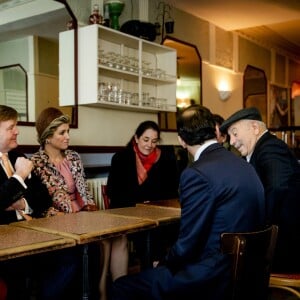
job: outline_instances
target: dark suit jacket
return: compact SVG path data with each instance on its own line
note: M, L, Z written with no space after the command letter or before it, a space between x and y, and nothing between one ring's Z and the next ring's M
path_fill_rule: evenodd
M300 272L300 261L299 257L300 249L300 166L296 158L285 143L267 131L258 141L251 157L250 162L256 170L264 186L265 190L268 223L279 225L279 229L277 245L273 266L274 270L281 271L289 271Z
M137 203L147 200L158 200L169 199L178 197L178 175L175 154L172 146L172 151L168 151L164 148L162 148L160 159L154 164L148 173L148 178L140 186L138 183L135 153L131 145L129 145L123 150L115 154L112 159L110 172L108 177L107 188L107 192L110 199L110 204L112 208L133 206Z
M32 217L40 217L45 210L51 206L52 202L51 198L48 193L46 186L43 185L38 177L31 173L31 179L26 179L24 183L28 186L26 190L21 183L17 179L12 177L8 179L6 173L0 165L0 224L6 224L17 221L16 212L14 211L5 211L5 209L11 205L16 201L22 197L26 199L29 205L33 210ZM24 155L15 151L9 151L9 158L13 166L18 156L24 156Z
M155 299L196 299L215 300L224 299L224 293L230 277L230 265L229 258L220 252L220 236L222 232L241 232L258 230L263 228L265 224L265 203L263 187L253 167L241 158L230 152L216 142L204 150L199 159L183 171L180 180L180 199L182 210L179 238L170 250L166 258L166 264L167 268L161 267L153 271L152 284L152 289ZM160 297L167 294L167 298Z

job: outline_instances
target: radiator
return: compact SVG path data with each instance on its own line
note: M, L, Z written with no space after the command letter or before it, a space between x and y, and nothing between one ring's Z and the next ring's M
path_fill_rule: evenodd
M94 200L96 204L100 210L104 210L104 209L108 208L109 204L105 198L105 190L107 182L107 178L90 178L92 179L87 179L87 182L89 189L91 192L93 196Z

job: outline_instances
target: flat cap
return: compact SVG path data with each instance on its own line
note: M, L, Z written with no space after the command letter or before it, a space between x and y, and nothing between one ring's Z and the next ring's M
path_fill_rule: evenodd
M262 119L261 115L259 111L256 107L248 107L250 108L245 108L240 110L236 112L223 122L220 127L220 131L225 132L226 132L229 127L234 123L240 120L246 119L251 120L255 120L262 121Z

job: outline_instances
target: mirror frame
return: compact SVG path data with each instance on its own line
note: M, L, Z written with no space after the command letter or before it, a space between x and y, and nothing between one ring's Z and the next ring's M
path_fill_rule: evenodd
M178 106L177 108L177 112L159 112L158 115L158 121L161 131L171 132L175 132L177 131L177 127L176 122L178 111ZM196 45L190 43L176 38L168 35L167 35L162 39L161 44L164 45L165 41L168 40L174 41L174 42L182 44L185 46L193 48L194 51L199 60L199 102L198 104L202 105L202 59L200 54ZM177 102L176 105L177 106Z
M74 30L74 89L75 87L74 95L75 99L74 100L74 105L72 108L72 113L70 127L73 128L78 128L78 23L77 19L67 1L68 0L53 0L55 1L63 4L71 17L72 21L72 25Z
M252 65L247 65L244 71L243 76L243 107L245 108L251 106L256 106L260 111L264 122L268 125L268 117L267 113L268 109L268 84L266 75L264 70L256 67ZM253 101L263 97L264 103L253 105ZM254 74L253 78L247 78L247 73L251 72ZM252 80L253 81L250 83L246 81ZM251 89L246 89L248 85ZM252 100L249 102L247 104L247 100ZM249 99L250 96L253 99ZM256 76L259 74L261 76ZM260 82L256 81L260 80Z
M78 37L78 24L77 19L67 1L68 0L51 0L59 3L63 5L65 8L70 17L72 24L72 28L74 31L74 90L74 104L72 107L72 113L71 117L70 126L72 128L78 128L78 63L77 65L78 57L78 49L77 45ZM23 126L35 126L35 121L22 121L18 121L18 125ZM28 80L27 79L26 85L27 100L27 119L28 117L28 107L29 103L28 96ZM26 74L26 78L28 79L28 76L27 72L25 69ZM35 116L35 120L36 120L37 116Z
M12 65L0 66L0 70L12 68L16 68L17 67L21 69L21 71L23 71L25 78L25 95L26 113L26 118L28 121L28 78L27 73L23 66L20 64L10 64ZM18 121L18 124L21 124L23 122L27 123L25 122L27 121Z

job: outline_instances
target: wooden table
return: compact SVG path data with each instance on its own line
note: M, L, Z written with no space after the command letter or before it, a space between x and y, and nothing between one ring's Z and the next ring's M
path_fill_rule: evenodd
M148 229L157 226L156 222L152 220L123 215L124 216L119 215L109 214L104 211L97 211L93 212L80 212L47 218L35 219L28 221L24 221L13 223L14 226L29 228L34 229L40 232L56 234L67 238L71 238L75 240L78 245L83 245L83 292L82 299L88 299L89 295L88 262L88 243L89 243L121 235Z
M104 211L105 214L114 215L124 216L129 217L127 216L139 218L146 220L154 221L158 225L162 225L179 221L181 214L181 210L177 208L157 206L153 205L143 204L138 205L138 204L134 207L129 207L110 209Z
M76 244L75 240L73 239L48 233L38 231L30 229L7 225L0 225L0 261L2 261L14 258L31 255L39 253L51 251L75 246Z
M122 216L109 214L104 211L86 212L82 211L77 213L67 214L60 216L56 216L48 218L32 219L34 220L13 223L13 225L34 229L49 233L58 234L62 236L75 239L78 244L84 244L105 239L119 235L126 234L155 227L156 223L152 220L141 218L129 217L125 215Z
M150 205L162 207L168 207L181 209L181 206L178 198L174 198L176 199L170 199L155 201L147 201L143 203L139 203L135 205L137 206Z

